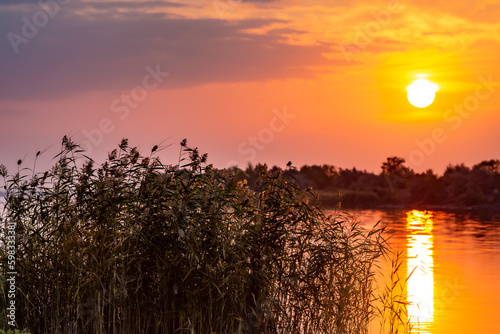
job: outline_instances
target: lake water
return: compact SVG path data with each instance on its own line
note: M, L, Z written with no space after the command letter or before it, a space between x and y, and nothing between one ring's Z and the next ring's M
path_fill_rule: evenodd
M500 215L479 215L438 211L396 210L386 211L368 210L350 212L366 226L370 226L378 221L387 226L387 232L391 237L389 243L392 249L402 251L406 257L400 271L400 276L409 277L407 287L407 302L412 303L407 309L414 327L413 333L445 334L454 333L500 333ZM383 270L391 269L385 264Z

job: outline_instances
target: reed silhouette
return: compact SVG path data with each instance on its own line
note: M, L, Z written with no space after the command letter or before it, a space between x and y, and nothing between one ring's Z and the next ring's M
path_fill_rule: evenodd
M388 254L382 228L366 231L349 216L340 212L328 216L320 209L317 195L309 190L302 190L293 180L294 171L290 163L284 170L261 165L252 171L256 174L252 189L238 169L217 170L207 163L207 156L181 142L179 164L165 165L153 154L162 149L156 146L144 157L124 139L99 167L70 139L64 136L57 162L50 170L41 173L21 165L13 176L2 166L0 171L5 183L6 195L2 222L16 222L17 328L27 328L35 333L366 333L373 318L394 306L376 308L377 288L375 284L378 260ZM1 268L0 328L7 328L5 281L7 253L3 246L0 252Z

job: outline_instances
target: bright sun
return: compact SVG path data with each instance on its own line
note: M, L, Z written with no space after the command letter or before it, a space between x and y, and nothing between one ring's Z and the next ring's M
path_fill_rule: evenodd
M420 108L424 108L430 105L434 101L435 97L435 93L438 89L437 85L425 79L416 79L412 84L407 87L407 91L408 101L414 106Z

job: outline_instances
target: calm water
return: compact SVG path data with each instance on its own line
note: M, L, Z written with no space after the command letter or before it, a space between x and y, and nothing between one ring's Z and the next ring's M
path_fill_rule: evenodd
M500 333L500 216L463 214L434 211L400 211L376 211L371 210L351 212L368 227L379 220L386 226L388 232L392 237L389 243L394 250L400 250L407 256L401 276L407 277L411 273L408 283L408 302L412 302L408 312L414 325L414 333L446 334L455 333Z

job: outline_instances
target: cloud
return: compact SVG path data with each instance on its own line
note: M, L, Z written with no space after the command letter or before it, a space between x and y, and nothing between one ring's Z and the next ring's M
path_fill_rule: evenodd
M37 2L41 0L3 0L2 2L1 0L0 6L20 5L23 4L37 4L39 3Z
M265 26L277 21L269 19L253 19L234 22L225 22L214 19L188 19L172 18L159 14L135 14L133 19L129 17L111 18L105 15L91 15L81 16L61 12L44 27L40 28L38 34L26 44L20 45L18 55L14 52L7 38L3 38L0 43L0 71L2 78L0 82L0 99L37 99L61 97L91 91L118 90L128 90L139 83L145 73L145 67L160 64L163 71L171 72L165 88L178 88L217 82L240 82L305 77L316 75L308 66L330 65L334 63L321 55L331 50L331 46L327 44L309 46L289 45L279 41L281 37L277 34L263 35L252 35L242 31ZM10 31L20 34L23 22L13 15L0 12L0 20L4 23L0 29L0 35L6 36Z
M149 8L172 7L177 7L186 6L186 5L179 3L167 1L138 1L140 2L132 1L103 1L101 2L91 1L65 0L61 5L65 6L67 5L79 7L91 7L97 9L120 8L131 8L135 9L140 8ZM45 4L51 2L50 0L2 0L0 6L25 5L34 5ZM55 0L55 1L59 3L59 1Z
M89 8L102 10L115 9L132 9L136 10L138 9L155 8L178 7L187 7L187 5L179 3L167 1L153 1L131 2L123 1L101 2L96 2L92 1L90 2L76 2L75 5L79 8Z

